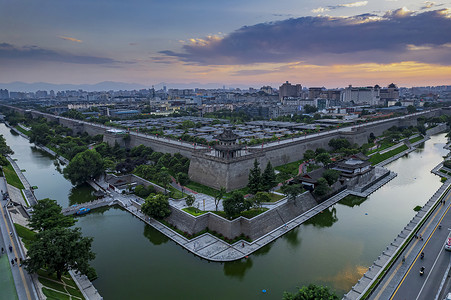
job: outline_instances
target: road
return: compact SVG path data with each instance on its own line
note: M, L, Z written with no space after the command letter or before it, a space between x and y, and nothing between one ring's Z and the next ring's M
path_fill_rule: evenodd
M447 285L446 275L449 270L451 259L451 252L444 250L444 244L451 228L451 190L445 196L445 204L440 204L431 215L418 232L418 238L413 238L381 282L374 293L371 295L370 299L398 299L402 300L407 299L422 299L429 300L435 298L442 285ZM426 269L422 277L419 272L422 266ZM423 251L425 258L420 258ZM405 257L405 262L402 261L402 257Z
M9 261L15 258L20 258L25 259L25 258L20 248L16 233L7 209L5 206L6 202L5 200L0 200L0 210L1 214L0 219L0 233L2 236L6 247L12 246L11 247L12 252L6 249L7 256ZM38 299L35 288L33 284L30 276L24 268L16 263L10 267L11 269L19 300L25 299L29 300L34 299ZM0 187L2 191L6 191L6 186L4 178L0 179Z
M426 223L434 227L431 235L425 240L420 252L416 256L412 264L403 278L400 284L390 299L434 299L438 291L443 278L449 267L451 255L449 251L444 250L444 243L449 233L447 229L451 227L451 213L450 206L448 206L444 215L440 218L440 222L434 226L433 219ZM420 276L419 271L423 265L425 268L425 274ZM425 254L423 259L421 259L421 251ZM420 232L424 232L427 228L423 228ZM450 195L448 192L447 198L449 199ZM442 229L438 228L441 223ZM435 218L439 217L439 212Z

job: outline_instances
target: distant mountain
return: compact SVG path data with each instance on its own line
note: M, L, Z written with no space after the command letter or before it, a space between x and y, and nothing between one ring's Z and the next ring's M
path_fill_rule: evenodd
M77 90L81 89L87 91L98 91L121 90L125 90L144 89L152 87L140 84L106 81L94 84L56 84L41 82L32 83L18 82L4 83L0 83L0 88L4 89L5 88L10 91L27 92L35 92L38 90L44 90L48 91L53 90L56 92L58 91L73 90Z
M203 84L195 82L191 83L166 83L162 82L154 85L146 85L133 83L129 83L108 81L104 81L96 84L55 84L43 82L29 83L22 82L0 83L0 89L8 89L9 91L20 92L35 92L39 90L44 90L48 91L52 90L57 91L73 90L96 91L107 91L112 90L116 91L121 90L131 90L148 89L154 86L156 90L161 89L165 86L168 88L189 89L201 88L208 89L218 89L223 88L224 84L218 83L209 83ZM249 85L236 84L232 86L235 88L248 89ZM230 85L224 85L227 89L233 87Z

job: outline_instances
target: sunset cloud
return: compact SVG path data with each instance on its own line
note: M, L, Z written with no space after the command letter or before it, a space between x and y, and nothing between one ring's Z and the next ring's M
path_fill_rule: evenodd
M62 36L58 36L58 38L74 42L81 43L82 43L82 40L77 39L72 37Z
M386 13L383 17L367 14L350 17L332 17L326 16L304 17L243 27L222 38L211 38L197 39L193 42L182 46L183 52L178 52L167 50L159 52L169 57L175 57L186 63L193 63L201 65L212 65L270 63L279 63L297 61L303 61L308 64L328 65L333 64L344 64L377 63L387 64L405 61L411 61L447 65L451 65L451 54L448 47L443 46L451 42L451 36L443 33L451 31L451 19L447 10L439 10L415 13L406 9L399 9Z

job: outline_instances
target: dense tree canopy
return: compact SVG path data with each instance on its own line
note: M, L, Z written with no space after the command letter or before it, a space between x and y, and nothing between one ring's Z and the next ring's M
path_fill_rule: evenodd
M285 292L283 296L283 300L338 300L339 298L334 293L330 291L328 287L321 286L310 284L309 286L305 286L301 288L295 293L291 293Z
M51 229L58 227L70 227L74 225L76 221L72 216L64 216L61 212L61 206L58 205L56 201L48 198L39 200L37 204L33 207L33 212L29 220L29 226L34 230L38 232Z
M231 197L224 199L223 202L224 211L229 218L238 215L242 212L250 208L251 204L250 202L245 200L242 194L241 194L237 192L233 192Z
M149 216L159 219L165 218L171 214L171 211L169 207L168 197L166 195L160 194L152 194L148 196L141 208L142 212Z
M50 141L50 129L47 123L36 123L38 124L34 124L31 128L32 128L30 136L30 142L35 142L33 143L45 145Z
M56 227L51 229L43 231L37 234L37 240L32 243L27 253L29 258L24 262L27 272L34 273L42 268L46 268L49 272L56 272L58 279L61 279L62 274L72 269L80 272L86 275L90 269L89 260L95 259L95 255L91 250L91 244L93 239L88 237L83 237L79 228L72 229Z
M104 172L104 168L103 161L99 153L94 150L86 150L86 151L79 153L73 158L65 169L63 173L65 178L69 179L73 183L71 184L77 185L83 183L87 180L94 178L100 175Z
M326 178L327 183L330 185L334 184L338 179L340 175L340 172L336 170L330 169L323 171L323 176L325 180Z

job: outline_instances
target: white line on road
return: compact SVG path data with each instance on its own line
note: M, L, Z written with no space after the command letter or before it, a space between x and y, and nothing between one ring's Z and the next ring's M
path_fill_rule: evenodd
M424 282L420 290L416 299L417 300L418 300L430 276L431 275L434 268L440 256L443 251L443 247L442 247L434 262L433 267L432 265L431 269L428 274L425 281Z

